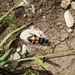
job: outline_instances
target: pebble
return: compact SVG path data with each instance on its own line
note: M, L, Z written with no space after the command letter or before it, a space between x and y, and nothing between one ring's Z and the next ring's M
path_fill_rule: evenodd
M15 50L18 52L20 52L21 51L21 47L20 46Z
M35 13L35 9L34 5L28 2L26 1L28 0L24 0L15 8L24 7L26 11L27 10L30 8L32 9L29 11L32 11L32 13Z
M70 29L68 29L68 32L71 33L73 31L70 27Z
M46 18L45 14L43 17L44 18Z
M61 5L60 6L65 9L68 9L66 8L70 5L70 1L72 0L62 0L61 3Z
M11 63L4 65L4 66L6 70L14 68L14 69L18 66L19 62L15 62L17 61ZM21 57L16 51L13 55L12 53L9 59L10 60L16 60L21 58Z
M22 16L25 18L28 16L25 14Z
M10 56L10 59L13 60L20 59L22 57L16 52Z
M23 44L22 47L22 52L21 53L22 55L26 53L26 49L27 49L26 45Z
M64 14L64 17L67 27L72 27L74 24L74 19L71 13L67 10Z
M29 53L33 50L32 49L28 47L24 44L22 46L22 50L21 54L23 55L24 54Z
M10 56L10 60L16 60L21 58L21 56L16 52ZM10 65L14 68L16 68L18 64L18 62L14 61L16 62L12 62Z
M74 10L75 10L75 1L71 2L71 5Z

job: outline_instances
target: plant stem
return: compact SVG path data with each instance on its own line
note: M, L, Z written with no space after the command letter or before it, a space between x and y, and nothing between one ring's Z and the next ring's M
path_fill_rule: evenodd
M54 57L58 56L67 55L72 53L75 52L75 50L71 50L67 51L61 52L50 54L49 54L42 56L35 56L40 59L46 57ZM29 57L31 58L27 58L14 60L6 61L8 62L12 62L16 61L17 62L30 60L35 60L35 57Z

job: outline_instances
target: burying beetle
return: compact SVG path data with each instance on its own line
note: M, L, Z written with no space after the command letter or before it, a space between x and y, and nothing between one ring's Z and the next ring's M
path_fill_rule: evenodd
M28 41L32 43L32 44L36 44L36 45L40 44L41 45L46 44L50 45L50 42L45 38L40 37L34 34L34 35L28 37Z

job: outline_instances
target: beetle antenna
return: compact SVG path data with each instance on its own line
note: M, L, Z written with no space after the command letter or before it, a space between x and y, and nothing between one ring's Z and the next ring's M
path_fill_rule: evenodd
M50 45L52 43L47 40L45 40L45 42L49 47Z

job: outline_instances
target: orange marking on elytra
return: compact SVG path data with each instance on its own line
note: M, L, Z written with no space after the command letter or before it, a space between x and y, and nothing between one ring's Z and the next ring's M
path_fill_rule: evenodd
M33 45L34 44L34 40L32 40Z
M35 41L35 44L39 44L39 41Z
M37 35L36 40L39 40L39 37Z

